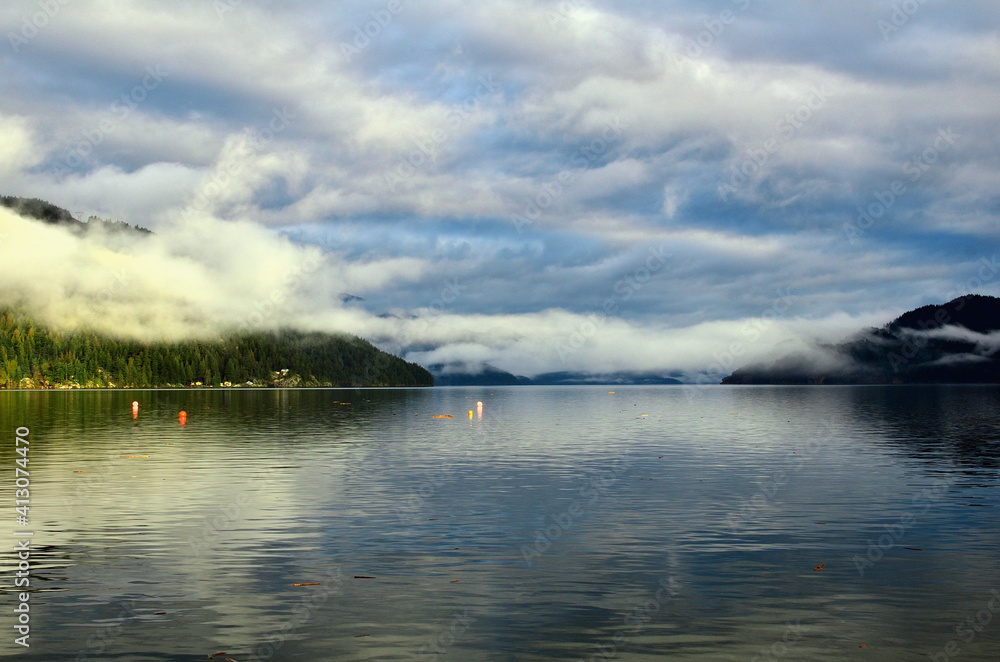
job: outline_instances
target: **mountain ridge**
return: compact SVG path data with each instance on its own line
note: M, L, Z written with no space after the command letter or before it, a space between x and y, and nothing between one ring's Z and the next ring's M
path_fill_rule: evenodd
M839 343L819 346L823 359L803 353L785 355L768 364L758 363L739 368L722 380L722 384L911 384L934 383L1000 383L1000 298L969 293L942 304L930 304L908 311L881 327L866 329Z
M0 389L71 388L282 387L433 386L433 377L425 368L384 352L360 337L344 334L308 333L289 329L225 335L213 341L149 342L113 338L88 331L62 333L40 324L23 312L12 308L0 308Z
M212 340L146 342L97 333L89 328L65 333L38 321L30 314L25 300L0 302L0 389L67 388L112 388L257 387L433 386L433 377L426 369L383 351L358 336L336 333L304 332L291 329L228 332ZM0 205L25 218L60 227L80 236L96 231L106 236L152 236L151 230L118 221L109 221L93 216L85 223L76 219L70 212L42 199L0 195Z
M435 384L439 386L493 386L516 385L597 385L612 386L635 385L680 385L682 381L653 372L629 371L620 371L608 373L592 373L576 371L562 371L543 373L530 377L514 374L487 363L483 363L478 372L447 372L445 364L435 364L428 367L435 378Z

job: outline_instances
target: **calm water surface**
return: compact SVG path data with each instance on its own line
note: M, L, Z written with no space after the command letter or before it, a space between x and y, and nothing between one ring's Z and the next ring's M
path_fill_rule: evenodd
M1000 660L1000 388L979 386L896 387L623 387L522 387L373 390L0 392L0 535L8 539L1 554L0 656L26 660L197 660L224 650L233 660L534 660L538 659L705 660ZM30 650L14 645L14 534L32 530ZM13 510L16 427L30 428L30 523L19 527Z

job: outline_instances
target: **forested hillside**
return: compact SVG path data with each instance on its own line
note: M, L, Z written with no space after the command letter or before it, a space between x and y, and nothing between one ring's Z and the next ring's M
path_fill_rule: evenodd
M0 308L0 388L108 387L261 386L432 386L434 381L426 369L383 352L359 337L294 331L262 332L228 336L211 342L151 343L104 337L88 332L62 334L40 325L29 317L9 308Z
M843 342L825 347L827 359L822 365L806 355L787 355L770 364L758 364L740 368L724 379L723 384L853 384L1000 383L1000 298L969 294L943 304L923 306L905 313L885 326L866 330Z

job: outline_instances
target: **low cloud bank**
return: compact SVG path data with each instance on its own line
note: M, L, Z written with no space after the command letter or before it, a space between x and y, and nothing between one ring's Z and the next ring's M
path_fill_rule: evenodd
M680 328L595 314L584 315L555 308L528 313L495 315L444 313L428 308L375 312L343 301L343 292L365 293L393 287L400 279L420 279L421 263L409 259L349 260L336 253L294 243L256 224L188 214L160 227L155 235L91 232L80 234L0 209L0 283L0 304L22 306L45 323L63 330L85 329L144 340L210 339L234 331L285 327L356 334L421 365L460 365L472 372L485 362L522 376L557 371L608 373L623 371L661 371L716 379L749 362L763 360L791 346L820 362L826 358L812 338L819 327L835 337L863 323L844 314L817 321L781 319L781 297L776 298L773 308L758 318L707 322Z

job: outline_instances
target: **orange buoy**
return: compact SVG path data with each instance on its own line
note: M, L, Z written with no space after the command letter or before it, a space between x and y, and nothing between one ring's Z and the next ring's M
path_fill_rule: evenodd
M137 418L138 415L139 405L138 401L133 401L132 404L132 409L133 419Z
M185 425L187 420L187 412L182 410L181 412L180 410L178 417L180 425Z

